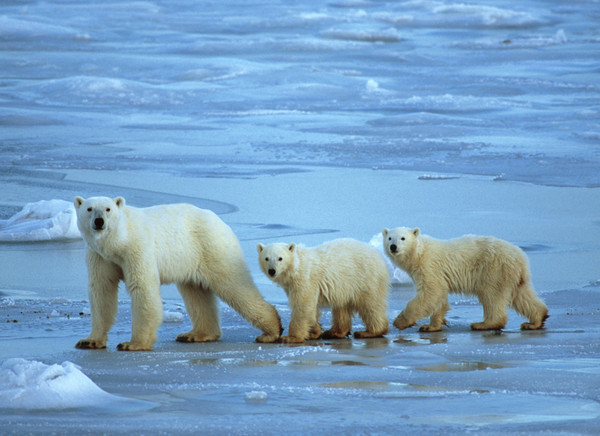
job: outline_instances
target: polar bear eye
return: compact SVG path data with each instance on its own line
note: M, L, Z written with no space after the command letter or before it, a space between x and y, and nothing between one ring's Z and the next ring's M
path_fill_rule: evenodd
M389 237L388 240L391 241L392 239L392 237Z
M106 212L110 212L111 209L110 208L106 208Z
M405 237L401 237L401 240L404 241L405 239Z
M279 256L278 261L282 261L283 260L281 256L280 258Z
M87 209L88 212L91 212L92 210L91 206L90 208L89 206Z
M265 261L267 261L268 263L269 259L268 257L267 257L265 257Z

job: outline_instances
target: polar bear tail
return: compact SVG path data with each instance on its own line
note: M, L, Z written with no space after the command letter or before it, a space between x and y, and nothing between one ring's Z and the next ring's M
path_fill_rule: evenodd
M521 330L531 330L542 329L546 320L549 316L547 307L537 295L531 284L530 273L525 267L522 272L521 277L515 292L513 301L511 306L520 314L528 318L529 322L521 324Z

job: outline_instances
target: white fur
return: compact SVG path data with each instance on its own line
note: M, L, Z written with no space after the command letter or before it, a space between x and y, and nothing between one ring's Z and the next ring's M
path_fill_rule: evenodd
M383 229L383 240L386 253L395 264L409 274L415 283L417 294L395 320L394 325L401 330L414 325L422 318L430 317L430 324L421 326L420 331L439 331L446 322L445 315L450 308L447 297L449 292L476 295L484 308L484 322L470 324L473 330L485 330L502 329L507 321L506 306L511 307L531 322L521 324L522 329L542 329L547 315L547 308L537 296L532 286L527 257L519 247L494 237L466 236L455 239L444 241L421 235L418 228L399 227L391 230Z
M344 338L351 332L353 312L358 312L365 324L366 331L355 332L355 337L361 338L383 336L388 330L387 305L387 296L389 284L389 275L385 260L377 250L367 244L351 239L338 239L310 249L302 245L277 243L266 246L262 244L257 245L260 267L268 277L283 288L288 296L292 312L288 336L281 337L283 342L302 342L307 339L326 338ZM330 306L332 310L332 328L321 334L319 306Z
M254 285L237 238L228 226L213 212L185 204L163 205L143 209L126 206L123 198L92 197L87 200L77 196L74 201L78 218L78 226L87 244L87 262L89 277L89 293L92 316L92 330L88 338L78 341L77 348L105 348L108 334L116 316L118 284L123 279L132 299L132 341L119 344L119 350L147 350L152 348L163 314L160 284L176 283L184 301L193 325L192 331L178 336L177 341L188 342L216 341L221 335L216 294L265 333L256 339L262 342L274 342L281 335L281 323L275 308L265 301Z

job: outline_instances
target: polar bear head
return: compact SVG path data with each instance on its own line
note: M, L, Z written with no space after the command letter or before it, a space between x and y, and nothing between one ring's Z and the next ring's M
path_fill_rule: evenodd
M113 199L106 197L91 197L87 199L80 197L75 197L74 203L77 213L78 226L81 232L84 236L88 235L101 236L115 228L120 220L122 210L125 204L125 200L121 197Z
M405 256L410 253L413 253L416 249L420 232L419 228L398 227L393 229L384 229L382 233L383 235L383 243L386 253L392 258L400 258Z
M266 245L259 243L257 248L259 259L259 263L262 270L270 279L276 282L283 276L284 276L293 268L295 261L295 256L296 244L292 243L288 244L284 243L277 243Z

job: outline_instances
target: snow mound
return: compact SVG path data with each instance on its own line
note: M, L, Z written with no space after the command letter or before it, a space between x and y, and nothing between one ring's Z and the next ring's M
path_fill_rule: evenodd
M117 403L119 408L126 404L135 405L150 404L142 401L123 398L105 392L83 373L77 365L67 361L60 364L47 365L37 361L30 361L19 358L5 360L0 367L0 404L2 408L13 409L43 410L54 409L63 409L89 407L114 407Z
M22 210L7 220L0 220L0 242L26 242L45 241L65 239L80 239L81 235L78 229L76 212L73 203L62 200L55 199L51 200L44 200L26 204Z

